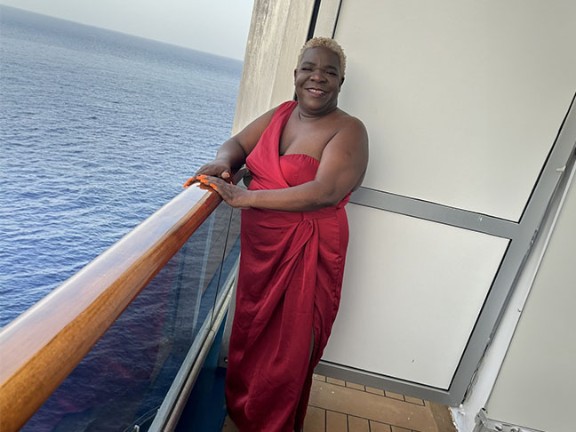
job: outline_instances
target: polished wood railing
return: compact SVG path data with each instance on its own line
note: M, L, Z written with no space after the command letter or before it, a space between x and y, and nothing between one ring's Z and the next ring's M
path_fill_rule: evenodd
M17 431L35 413L90 350L138 294L163 267L221 202L220 196L195 184L180 194L74 276L0 331L0 431L5 432Z

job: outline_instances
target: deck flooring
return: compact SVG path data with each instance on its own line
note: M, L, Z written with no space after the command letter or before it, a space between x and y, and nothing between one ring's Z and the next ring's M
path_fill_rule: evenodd
M456 432L451 420L447 408L427 401L390 392L380 389L368 387L318 375L314 375L308 410L303 432ZM222 432L237 432L236 428L227 417Z

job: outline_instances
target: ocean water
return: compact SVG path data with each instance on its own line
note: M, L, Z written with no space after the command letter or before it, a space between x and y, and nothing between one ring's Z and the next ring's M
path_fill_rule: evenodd
M213 156L217 147L230 133L242 64L238 61L42 16L0 6L0 327L7 324L106 249L182 190L181 185L199 166Z

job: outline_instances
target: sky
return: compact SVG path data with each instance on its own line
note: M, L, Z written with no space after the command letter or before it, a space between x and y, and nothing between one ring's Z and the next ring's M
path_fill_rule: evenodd
M243 60L254 0L0 0L0 4L94 26L143 37L236 59Z

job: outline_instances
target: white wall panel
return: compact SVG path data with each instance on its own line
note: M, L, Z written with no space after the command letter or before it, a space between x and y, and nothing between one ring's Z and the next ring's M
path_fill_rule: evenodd
M446 0L429 2L417 0L344 0L335 36L348 53L348 73L340 98L340 106L363 120L367 125L371 141L371 163L363 186L517 221L521 215L576 89L576 58L574 54L576 2L569 0L496 0L476 1Z
M361 206L348 205L351 228L351 235L341 307L324 360L444 389L448 388L477 317L505 251L509 240Z

